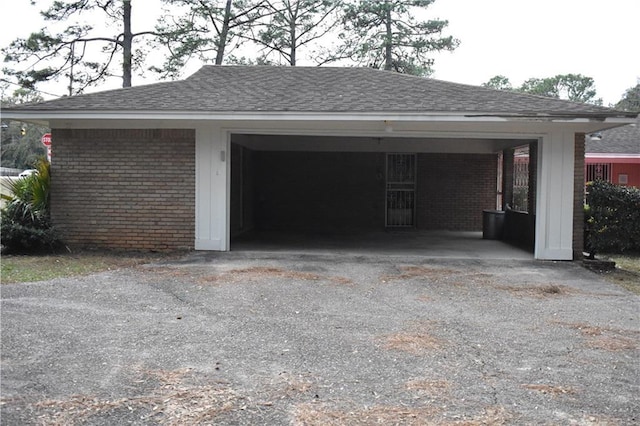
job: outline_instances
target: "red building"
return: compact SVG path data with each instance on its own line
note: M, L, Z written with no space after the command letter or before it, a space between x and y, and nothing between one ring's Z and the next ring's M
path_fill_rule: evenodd
M599 179L608 181L612 183L640 188L640 118L636 123L625 126L587 135L585 149L585 178L586 182Z

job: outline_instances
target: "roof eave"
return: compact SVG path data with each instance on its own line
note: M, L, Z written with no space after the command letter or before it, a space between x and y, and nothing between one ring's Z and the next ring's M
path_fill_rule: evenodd
M544 113L518 112L490 113L471 111L450 112L446 111L411 112L403 111L321 111L317 112L295 111L136 111L110 110L88 111L51 110L3 110L2 119L29 121L44 123L56 120L93 120L97 119L110 120L174 120L265 121L286 119L292 121L310 120L321 121L378 121L382 120L405 121L451 121L502 122L506 121L551 122L599 122L617 125L631 124L636 122L636 114L610 114L598 112L580 113Z

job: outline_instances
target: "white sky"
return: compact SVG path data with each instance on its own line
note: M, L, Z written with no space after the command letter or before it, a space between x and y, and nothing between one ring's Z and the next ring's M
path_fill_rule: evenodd
M446 34L450 34L461 40L461 45L455 51L436 54L435 72L433 77L443 80L478 85L499 74L507 76L515 87L530 77L550 77L558 74L577 73L594 78L597 91L605 105L616 103L628 88L636 85L640 75L640 0L437 0L427 11L425 17L447 19L449 24ZM44 26L37 11L52 1L40 1L41 6L30 6L30 0L1 0L0 14L3 18L0 30L0 46L4 47L17 37L25 37ZM158 10L158 0L133 0L133 32L153 27L154 10ZM46 91L61 95L66 91L62 83L55 86L47 86ZM117 87L117 81L91 91ZM134 77L134 84L142 84L140 78ZM152 19L150 24L141 21Z

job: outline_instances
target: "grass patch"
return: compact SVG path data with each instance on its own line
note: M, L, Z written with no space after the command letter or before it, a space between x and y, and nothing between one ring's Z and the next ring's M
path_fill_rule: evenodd
M598 255L597 258L615 261L615 269L611 271L594 271L607 280L635 294L640 295L640 253L624 254L606 254Z
M616 267L626 271L632 272L640 274L640 254L636 254L632 255L631 254L625 255L621 255L614 254L610 255L605 255L616 263Z
M97 253L84 253L45 255L3 255L1 260L0 271L1 284L5 284L40 281L68 277L79 276L99 272L130 267L158 259L160 255L137 253L111 253L107 252Z

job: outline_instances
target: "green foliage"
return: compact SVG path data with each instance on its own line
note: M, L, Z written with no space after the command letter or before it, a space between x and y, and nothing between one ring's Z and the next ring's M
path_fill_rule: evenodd
M258 60L264 62L272 62L275 54L276 64L283 60L287 64L293 66L297 65L298 50L325 36L332 28L335 23L334 14L338 9L341 1L335 0L281 0L277 1L267 1L264 14L268 21L259 29L256 37L247 36L247 38L262 48L261 55Z
M27 177L18 179L8 184L8 188L12 195L1 195L8 203L0 214L1 218L0 226L2 238L2 245L5 252L21 253L38 252L45 250L52 250L60 245L60 241L50 222L49 201L50 177L50 166L46 159L41 158L36 165L38 172Z
M441 36L449 22L445 20L431 20L421 21L416 18L416 9L426 9L435 0L387 0L379 1L359 0L346 3L342 22L343 30L340 36L342 44L327 60L348 58L361 65L417 75L431 75L434 59L428 56L432 51L453 50L459 45L459 41L451 36Z
M49 8L41 12L42 16L53 24L48 26L54 28L59 22L67 27L52 34L48 28L43 28L24 39L18 38L1 51L4 56L4 62L11 65L3 69L4 74L13 78L14 82L23 87L33 89L43 82L64 80L68 81L68 95L81 93L88 87L93 86L114 75L118 75L115 68L120 65L124 88L131 85L131 64L139 63L134 59L131 45L134 38L152 34L148 32L132 34L130 28L130 8L131 0L115 1L90 0L76 1L61 1L55 0ZM100 13L109 27L108 34L98 34L93 26L81 21L97 16L91 13ZM121 65L117 60L120 53L122 60ZM141 56L143 52L136 52Z
M517 89L519 91L537 95L545 96L549 97L560 98L560 91L555 76L550 78L531 78L523 82L522 86Z
M501 90L513 90L512 84L506 76L500 75L496 75L486 82L482 84L482 86L494 89Z
M615 185L605 181L588 182L587 189L587 204L585 211L586 250L592 254L605 252L620 253L640 250L640 189Z
M615 106L615 108L620 110L636 112L640 112L640 82L637 85L628 89L625 93L623 97Z
M603 100L595 98L596 94L595 84L593 78L577 74L560 74L553 77L541 78L532 78L528 79L519 87L514 89L507 77L500 75L493 77L482 86L503 90L511 90L543 96L566 99L576 102L589 103L601 105Z
M1 163L3 167L22 169L32 168L39 158L46 155L46 148L42 145L41 140L42 135L50 130L46 127L33 124L14 121L2 121L0 153ZM2 100L2 107L26 103L43 101L42 97L36 93L32 91L24 89L19 89L14 92L13 96Z
M41 142L41 136L46 132L44 127L34 125L25 123L13 122L3 123L2 136L1 135L2 143L0 153L1 163L2 167L21 169L26 169L31 168L38 158L46 155L46 149ZM21 135L23 128L26 134Z
M219 0L194 2L190 0L164 0L168 7L166 13L156 27L158 35L157 44L168 48L169 52L164 64L160 67L152 66L151 70L166 76L177 77L188 62L194 57L205 62L212 62L219 65L225 62L227 55L242 44L241 34L250 33L257 21L265 12L265 2L261 0Z

